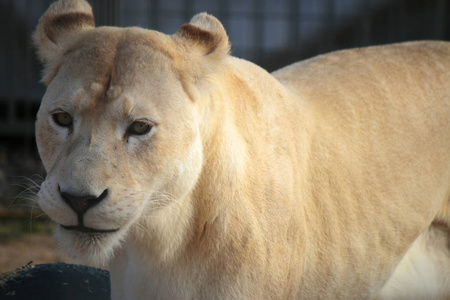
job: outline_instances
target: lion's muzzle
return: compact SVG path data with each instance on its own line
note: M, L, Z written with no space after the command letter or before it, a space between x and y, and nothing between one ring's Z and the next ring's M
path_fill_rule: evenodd
M63 191L59 185L58 187L59 193L63 201L68 204L69 207L76 213L78 221L78 226L62 226L65 228L71 230L76 230L86 232L90 232L94 230L85 226L83 217L86 212L91 208L97 205L102 201L108 196L108 189L105 189L99 196L93 195L76 195Z

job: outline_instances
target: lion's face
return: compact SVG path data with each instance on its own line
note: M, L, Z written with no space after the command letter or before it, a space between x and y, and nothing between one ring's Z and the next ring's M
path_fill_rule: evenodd
M142 234L151 235L152 227L165 226L169 233L172 229L169 221L178 222L180 206L190 207L194 205L189 200L202 170L203 154L200 132L205 126L202 121L206 113L203 99L208 99L206 92L200 97L200 90L208 81L208 74L217 69L217 64L228 56L229 46L225 31L218 20L206 14L199 14L188 24L183 25L176 34L169 36L158 32L135 28L95 27L91 6L85 0L66 0L53 3L40 20L33 39L44 67L43 80L48 86L37 117L36 132L38 148L48 175L39 192L39 205L57 224L56 237L66 251L93 264L106 263L116 249L128 236ZM189 222L189 212L181 222Z
M36 126L37 145L48 174L39 194L39 205L58 225L56 235L63 247L74 255L87 258L93 262L105 261L115 248L126 236L128 231L143 218L151 218L154 212L167 207L177 205L176 199L182 199L194 186L201 169L202 161L202 147L200 143L197 105L186 93L170 59L166 54L152 47L147 38L148 32L135 29L96 29L79 40L78 45L65 53L58 71L48 87L39 111Z

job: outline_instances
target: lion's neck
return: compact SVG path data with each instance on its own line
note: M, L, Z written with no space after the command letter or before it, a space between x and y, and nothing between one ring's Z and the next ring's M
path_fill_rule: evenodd
M142 263L149 263L154 265L163 264L168 264L177 259L179 255L183 250L192 233L192 216L194 213L190 194L182 199L178 199L168 206L160 209L141 219L137 223L132 229L126 244L126 248L133 253L133 256L139 257Z

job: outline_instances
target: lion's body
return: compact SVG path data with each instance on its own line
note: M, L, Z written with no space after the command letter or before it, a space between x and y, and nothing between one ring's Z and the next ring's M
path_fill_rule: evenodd
M439 211L446 214L449 206L450 159L450 71L450 45L443 43L411 43L406 44L345 51L315 58L283 69L273 74L283 83L298 94L306 105L302 110L307 116L307 125L302 124L308 132L309 148L303 175L305 182L302 188L308 200L307 214L310 239L307 244L321 252L312 250L309 265L322 265L321 271L313 268L309 276L304 275L303 279L311 278L310 286L317 287L318 281L327 289L338 277L343 279L350 291L365 281L375 290L384 281L375 278L386 278L398 262L415 238L429 227ZM339 295L344 289L336 285L325 298L330 299L340 296L350 297L352 293ZM449 225L449 215L439 219ZM411 286L403 285L403 291L415 290ZM442 277L449 276L450 268L445 272L441 273ZM425 279L428 274L421 274Z
M48 88L39 112L36 131L39 150L48 174L40 193L40 206L58 224L57 237L66 250L93 263L108 263L111 271L113 299L326 299L401 298L408 292L415 297L450 297L450 255L448 247L450 219L450 44L443 42L420 42L342 51L310 59L270 74L249 62L229 56L227 35L217 20L204 14L199 15L172 37L140 29L93 28L91 9L81 0L59 1L42 18L34 38L46 67L44 75ZM136 124L152 123L151 130L142 134L132 130Z

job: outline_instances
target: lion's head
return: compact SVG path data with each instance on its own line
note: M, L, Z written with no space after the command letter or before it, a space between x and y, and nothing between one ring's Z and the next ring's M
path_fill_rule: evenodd
M105 262L131 231L154 218L163 217L165 212L175 209L194 188L202 168L203 152L200 136L200 119L206 112L202 109L199 86L206 86L214 65L225 61L229 48L228 40L222 25L214 18L206 14L198 14L189 24L183 25L176 34L169 36L153 31L136 28L95 27L91 8L84 0L62 0L53 4L41 19L34 38L40 58L45 66L43 81L48 85L37 117L36 134L38 147L47 175L39 194L39 205L57 224L56 236L63 248L78 257L86 258L92 263Z

